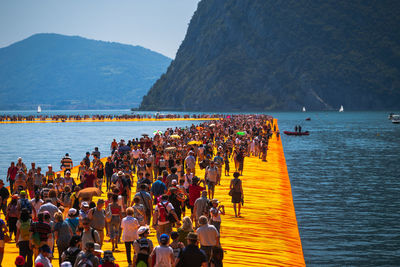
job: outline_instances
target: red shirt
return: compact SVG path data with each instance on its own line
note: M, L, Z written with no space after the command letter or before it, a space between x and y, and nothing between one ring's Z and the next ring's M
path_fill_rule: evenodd
M9 179L13 181L14 181L17 173L18 171L18 169L15 165L14 167L10 167L8 168L7 177L11 178Z
M94 182L96 178L94 174L85 174L85 188L90 187L94 187L94 185L95 187Z
M189 185L189 204L193 207L196 200L196 199L200 197L201 191L204 191L205 189L205 187L202 187L198 185Z

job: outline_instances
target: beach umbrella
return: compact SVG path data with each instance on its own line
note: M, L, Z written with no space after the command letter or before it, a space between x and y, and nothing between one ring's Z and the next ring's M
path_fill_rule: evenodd
M199 126L195 128L198 130L203 130L204 128Z
M155 135L159 134L159 135L163 134L163 132L159 130L155 131L152 133Z
M174 139L180 139L181 137L181 136L174 134L176 135L171 135L170 137Z
M88 187L79 191L77 195L78 198L89 199L93 197L94 196L101 196L101 190L95 187Z
M202 141L197 141L193 140L193 141L188 142L188 145L198 145L202 144Z
M215 127L215 126L214 122L213 124L208 125L211 127Z
M165 148L165 151L172 151L176 150L176 147L169 147Z
M237 132L237 135L241 135L242 136L246 134L245 132L241 131Z
M150 135L147 135L149 134L144 133L141 135L145 137Z

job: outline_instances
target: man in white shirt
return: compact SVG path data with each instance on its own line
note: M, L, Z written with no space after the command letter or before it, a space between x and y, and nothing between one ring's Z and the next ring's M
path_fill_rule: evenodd
M215 162L211 160L210 164L211 165L207 167L205 173L205 180L207 181L208 193L210 199L212 199L214 198L215 186L217 184L219 176L218 168L215 166Z
M198 235L200 242L201 247L200 248L205 252L207 257L207 261L209 261L211 254L212 248L219 245L219 234L216 228L212 225L208 225L208 220L206 216L201 216L199 219L199 224L200 226L196 231Z
M133 248L133 244L135 240L139 239L139 237L137 231L140 226L138 221L137 219L133 217L134 211L132 207L130 207L126 209L127 216L121 220L121 227L123 231L122 236L122 241L125 243L127 259L129 266L133 265L132 264L131 247Z

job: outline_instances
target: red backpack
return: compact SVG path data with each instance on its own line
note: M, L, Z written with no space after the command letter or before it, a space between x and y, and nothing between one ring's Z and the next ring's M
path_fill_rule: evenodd
M168 215L167 206L169 203L167 200L164 204L161 200L157 205L158 209L159 217L158 215L158 220L161 222L165 222L170 221L167 219Z

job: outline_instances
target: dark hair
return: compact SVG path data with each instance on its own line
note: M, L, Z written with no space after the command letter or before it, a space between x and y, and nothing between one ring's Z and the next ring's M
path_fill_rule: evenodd
M113 202L117 202L118 200L118 195L116 194L115 193L112 197Z
M31 218L30 217L28 210L29 209L23 208L21 211L20 219L22 222L26 222L27 221Z
M139 203L140 201L140 197L139 196L135 196L133 200L134 200L134 203Z
M237 178L240 176L239 172L234 172L233 175L236 179Z
M178 238L179 236L179 234L175 231L171 232L171 236L170 234L172 240L174 240Z
M77 235L73 235L70 240L69 242L69 246L72 247L76 246L81 240L81 237Z
M177 172L177 168L176 167L172 167L171 169L171 173L174 174Z

